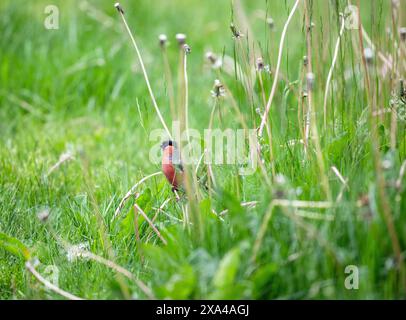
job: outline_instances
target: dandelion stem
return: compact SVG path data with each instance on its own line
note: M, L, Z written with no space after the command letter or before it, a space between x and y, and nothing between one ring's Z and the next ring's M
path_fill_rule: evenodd
M308 107L306 120L305 141L304 140L305 152L306 152L308 145L309 131L311 127L311 130L314 142L316 156L317 162L319 168L321 180L321 184L324 192L329 202L331 199L330 187L329 185L328 178L325 171L325 166L317 127L317 123L316 112L313 108L313 89L307 76L308 102ZM312 62L312 49L311 28L310 14L307 0L304 1L305 17L306 38L307 54L307 60L308 58L307 67L307 75L313 75Z
M185 49L183 62L183 66L184 86L184 98L185 118L185 126L187 138L189 144L190 146L189 127L189 113L188 94L188 84L187 65L187 56L188 54Z
M167 242L165 239L164 239L159 231L148 217L144 211L140 208L138 204L134 204L134 206L138 211L145 219L157 235L162 241L166 246Z
M282 58L283 47L287 29L294 14L301 0L296 0L296 1L292 9L284 26L281 37L280 42L278 57L274 80L269 98L266 107L265 111L263 115L261 123L258 132L259 136L262 136L264 127L267 121L268 116L272 103L275 94L278 81L279 72Z
M27 261L25 267L26 265L27 270L40 282L47 288L52 291L70 300L83 300L83 298L81 298L61 289L44 278L35 268L33 264L29 261Z
M161 114L151 87L147 73L144 65L143 60L137 45L134 37L130 29L124 16L124 12L119 4L115 5L121 17L127 31L130 37L134 47L140 64L149 93L155 109L158 116L169 138L172 139L172 136Z
M134 193L136 188L147 180L155 176L162 174L162 172L160 171L149 175L143 178L134 185L133 185L120 202L119 205L115 211L114 215L112 219L113 220L119 215L125 203Z
M337 59L340 46L341 37L342 37L345 27L345 20L343 16L342 18L342 22L338 38L336 44L333 58L331 66L328 75L325 88L324 103L323 109L324 111L324 128L326 131L327 127L327 101L330 84L332 77L333 72Z

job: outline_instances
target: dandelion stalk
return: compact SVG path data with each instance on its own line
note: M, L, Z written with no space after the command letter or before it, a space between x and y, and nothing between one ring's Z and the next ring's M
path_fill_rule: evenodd
M259 81L262 96L264 108L266 107L266 102L267 104L265 91L262 74L265 69L262 58L258 58L257 61L257 70ZM276 174L274 162L273 147L273 143L272 130L270 126L269 122L266 123L266 128L269 140L269 146L270 146L269 151L270 161L272 174L273 178ZM256 122L255 125L256 127Z
M310 14L307 0L304 1L305 20L306 34L307 56L307 72L306 81L307 79L308 109L307 114L304 147L305 145L305 151L308 146L309 130L310 127L313 137L316 154L316 157L320 173L321 179L321 184L324 192L329 202L331 198L330 188L327 175L326 176L324 161L317 127L317 123L316 112L313 108L313 102L314 76L312 66L312 53L311 30Z
M345 20L343 16L341 14L342 22L341 27L339 33L336 44L332 62L328 75L325 88L324 100L324 104L323 108L324 112L324 128L326 131L327 127L327 101L330 84L332 77L333 72L337 59L340 46L340 44L341 38L345 29Z
M152 101L156 112L169 138L172 139L172 136L161 114L151 87L146 69L140 52L134 37L130 29L124 16L124 12L120 4L116 2L115 7L118 11L121 17L127 31L130 37L134 47L141 67L147 87Z
M145 293L147 297L151 299L155 299L155 298L152 292L146 285L144 282L138 279L129 271L123 267L117 264L113 261L100 256L83 248L79 246L72 246L63 241L62 244L69 253L72 259L82 258L91 260L98 263L103 265L113 270L117 273L135 282L139 289Z
M187 139L190 146L189 125L189 99L188 84L187 63L187 57L190 52L190 47L186 44L184 44L183 49L184 47L183 68L183 74L184 94L184 99L185 119L185 126L187 137Z
M70 300L85 300L68 292L61 289L57 286L53 284L46 279L36 270L34 265L30 262L32 261L27 261L25 265L27 270L40 282L48 289Z
M134 204L134 208L142 215L151 227L157 235L162 241L166 246L167 242L163 237L159 231L146 214L140 207L138 204Z
M140 236L138 218L139 214L135 207L134 208L134 230L136 239L136 243L137 249L139 253L141 260L142 265L144 262L144 256L142 253L141 241Z
M272 104L278 82L278 78L281 64L284 42L289 24L301 0L296 0L296 1L292 9L284 26L281 37L280 41L278 57L277 64L274 76L274 79L271 91L266 107L264 114L263 114L261 123L258 132L259 136L262 136L265 125L267 121L269 112Z
M162 174L162 173L163 172L159 171L144 177L134 185L130 188L130 189L122 199L119 204L113 216L112 221L119 215L124 205L129 198L133 195L135 195L135 192L136 188L147 180L155 176Z

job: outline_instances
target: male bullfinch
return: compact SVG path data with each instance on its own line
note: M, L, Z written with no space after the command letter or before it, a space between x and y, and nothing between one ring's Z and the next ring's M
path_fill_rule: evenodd
M176 146L176 143L170 140L162 142L161 147L163 151L162 164L162 170L169 183L172 185L172 191L178 191L180 186L182 186L183 180L183 174L184 170L181 161L179 151Z

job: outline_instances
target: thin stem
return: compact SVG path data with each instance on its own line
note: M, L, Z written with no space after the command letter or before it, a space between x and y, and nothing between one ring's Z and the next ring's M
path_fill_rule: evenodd
M113 220L119 215L125 203L134 193L136 188L147 180L155 176L162 174L162 172L160 171L149 175L143 178L134 185L133 185L120 202L116 210L112 219Z
M151 87L147 73L144 65L143 60L137 45L134 37L130 29L124 16L124 13L119 4L116 5L116 6L124 24L127 31L130 37L136 52L144 77L150 96L157 114L164 128L170 139L172 139L172 136L161 114Z
M326 196L329 201L331 200L331 196L328 178L325 172L325 166L318 133L316 113L313 109L312 101L313 93L313 88L308 86L308 112L307 112L305 140L304 142L305 150L308 146L309 130L310 127L313 137L316 154L316 157L320 173L321 179L321 184L324 192ZM307 70L308 74L312 74L313 71L312 66L312 51L311 30L310 15L307 0L304 1L305 17L306 39L308 61L307 66Z
M345 20L343 16L342 18L342 22L338 38L336 44L333 58L331 66L328 75L326 83L324 98L324 104L323 108L324 112L324 128L326 131L327 127L327 101L330 84L332 77L333 72L337 59L340 46L340 41L342 36L345 29Z
M278 58L277 63L274 80L273 84L266 108L266 109L262 118L261 124L258 132L259 136L262 136L264 127L267 121L268 116L272 103L278 82L278 79L282 56L284 42L288 26L297 8L299 3L302 0L296 0L296 1L292 9L284 26L281 37L280 42Z
M148 217L144 211L140 208L138 204L134 204L134 206L138 211L145 219L157 235L162 241L166 246L167 242L163 237L159 231Z
M61 289L44 278L35 268L33 264L29 261L27 261L25 266L28 271L40 282L47 288L52 291L70 300L85 300L68 292Z
M185 118L185 126L187 137L187 139L190 146L189 127L189 112L188 93L188 84L187 65L187 54L186 50L185 50L183 62L183 66L184 86L184 98Z

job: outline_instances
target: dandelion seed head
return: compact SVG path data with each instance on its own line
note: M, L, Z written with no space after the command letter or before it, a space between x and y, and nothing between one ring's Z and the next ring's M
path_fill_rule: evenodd
M232 22L230 25L230 28L233 35L233 38L238 39L244 36L236 27Z
M120 13L124 14L124 11L121 6L120 3L118 3L118 2L114 4L114 6Z
M315 77L314 73L309 72L308 74L307 72L306 78L307 82L307 86L308 90L312 90L314 89L315 81Z
M213 89L211 92L212 96L215 98L219 98L225 95L225 90L223 86L220 81L221 80L215 79Z
M206 52L205 56L211 64L211 67L214 69L219 69L222 65L222 59L217 57L213 52L209 51L207 52Z
M266 21L268 25L271 30L274 28L274 22L273 18L269 17L268 17Z
M159 37L158 36L160 46L162 47L166 46L167 42L167 36L164 34L160 34Z
M207 52L206 52L205 56L209 61L213 63L215 62L217 58L213 52L209 51Z
M190 54L191 53L191 49L189 45L185 43L183 46L183 48L185 52L185 54Z
M286 179L284 175L282 174L276 174L275 178L275 182L280 185L282 185L286 184Z
M391 160L387 159L386 159L382 161L382 168L384 169L388 169L392 168L393 164Z
M175 34L177 35L175 36L177 41L180 46L183 46L185 43L186 39L186 35L181 33L177 33L179 34Z
M89 247L88 243L81 243L79 244L70 246L67 250L67 258L69 262L73 262L78 258L82 257L85 252L88 248Z
M400 37L403 42L405 42L406 40L406 27L402 27L401 29L400 27Z
M364 50L364 55L365 59L368 64L372 63L374 57L374 53L372 49L368 47L367 46Z
M303 63L304 67L307 67L308 63L308 58L306 54L303 58Z
M44 208L37 213L37 218L42 222L46 222L49 217L50 213L50 212L49 208Z
M304 98L304 99L308 97L308 93L307 90L304 90L302 94L302 98Z
M260 58L257 58L256 65L258 71L260 71L264 70L264 66L265 68L262 57L258 57Z

